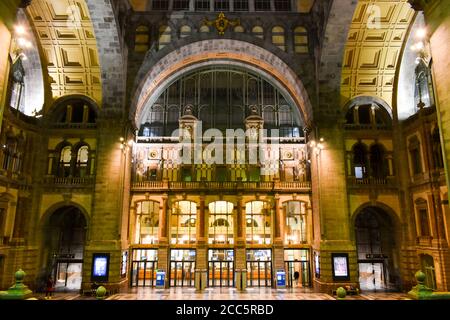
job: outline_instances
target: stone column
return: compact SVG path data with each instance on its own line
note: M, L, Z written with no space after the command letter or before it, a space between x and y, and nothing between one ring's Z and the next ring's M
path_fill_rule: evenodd
M170 258L169 255L169 244L170 240L168 231L170 227L170 210L168 207L168 195L163 193L162 200L162 204L160 209L159 222L158 237L159 241L158 254L158 270L166 271L166 288L170 287L169 286L168 280L169 278L169 269L168 262Z
M205 203L205 196L203 193L200 197L200 202L197 208L197 222L196 226L197 234L197 241L196 262L196 266L195 275L196 279L195 284L197 290L202 290L205 288L207 279L208 255L207 254L207 237L205 233L206 212Z
M281 235L282 230L281 225L283 222L282 215L282 211L280 207L280 199L279 194L275 194L273 208L274 208L273 231L273 277L272 275L273 282L273 286L276 287L276 272L279 270L285 270L284 261L284 254L283 239Z
M83 288L88 289L91 283L92 258L94 253L106 253L110 255L108 280L107 285L111 290L115 290L122 286L127 286L127 280L121 278L120 270L122 246L122 242L126 242L126 232L123 232L123 223L127 223L123 216L128 213L128 207L125 202L127 198L123 193L129 186L129 176L126 172L130 152L128 148L122 149L120 140L121 136L127 141L132 138L127 122L120 120L121 112L117 113L110 109L108 116L99 117L97 121L97 158L96 177L92 210L89 228L90 232L85 247L83 273ZM106 106L104 106L106 114Z
M310 145L312 188L313 215L315 236L312 248L320 254L320 260L321 272L320 279L314 279L314 285L319 291L329 292L341 285L332 278L332 253L347 253L349 257L350 280L348 284L357 285L358 279L356 249L350 238L350 231L353 226L351 222L347 195L345 161L345 150L342 124L336 118L323 115L319 124L320 130L311 139L319 140L324 137L323 150Z

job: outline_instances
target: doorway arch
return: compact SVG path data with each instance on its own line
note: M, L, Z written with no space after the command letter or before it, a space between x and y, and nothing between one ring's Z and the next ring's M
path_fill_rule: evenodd
M359 279L361 290L375 291L378 290L398 290L400 286L400 282L398 256L398 249L396 243L396 222L387 211L379 206L368 205L361 208L355 216L354 224L355 230L355 237L358 261Z
M59 207L49 212L43 222L43 235L42 239L43 243L43 262L45 270L45 278L50 276L55 280L55 291L69 291L81 289L83 265L84 246L85 246L88 222L84 212L76 205L67 204Z
M426 286L432 289L436 289L437 288L436 284L436 280L435 267L434 259L431 255L427 254L420 254L420 263L422 272L424 272L426 276L425 283Z

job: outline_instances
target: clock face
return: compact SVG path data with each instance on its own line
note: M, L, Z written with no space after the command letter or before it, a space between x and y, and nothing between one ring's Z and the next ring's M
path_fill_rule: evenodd
M156 158L157 156L157 151L153 150L150 152L150 158Z
M284 158L287 159L292 159L293 157L293 155L291 151L286 151L284 154Z

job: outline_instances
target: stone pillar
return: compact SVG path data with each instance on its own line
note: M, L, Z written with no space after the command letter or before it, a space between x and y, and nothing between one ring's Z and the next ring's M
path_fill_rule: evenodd
M312 187L313 216L315 233L313 249L320 253L320 264L321 270L320 279L314 279L314 287L323 292L329 292L343 284L333 280L332 269L332 253L347 253L349 257L350 281L345 284L357 285L358 279L358 269L356 253L356 249L350 238L350 230L354 227L351 223L346 189L345 152L343 130L342 126L338 121L324 116L321 120L320 132L317 131L313 139L317 140L316 146L310 146ZM319 138L324 138L322 150L317 147Z
M235 256L235 269L246 269L246 255L245 250L246 246L245 233L245 209L243 205L242 195L237 196L237 204L235 209L236 215L236 219L235 226L236 224L236 229Z
M203 193L200 197L200 203L197 209L197 222L196 226L197 234L197 248L196 255L195 286L197 290L202 290L206 287L207 275L208 262L207 245L207 236L205 233L206 228L205 227L206 219L207 221L205 202L205 196Z
M273 274L272 279L273 287L276 287L276 272L279 270L285 270L284 261L284 250L283 243L282 230L281 226L283 222L282 213L280 206L280 199L279 194L275 194L274 199L274 207L273 205L274 210L273 229Z
M168 195L163 193L162 200L162 204L160 209L159 222L158 237L159 241L158 254L158 270L162 270L166 272L166 288L170 287L168 282L169 276L169 269L168 262L170 258L169 247L169 235L168 231L170 227L170 210L168 207Z
M118 290L120 285L127 286L126 279L122 279L120 270L122 247L122 242L126 236L122 223L126 223L123 219L124 211L129 209L124 204L126 197L123 192L129 187L130 181L126 181L127 161L130 152L128 148L121 148L120 138L124 137L126 142L131 137L131 133L126 122L119 120L121 115L111 110L107 110L111 113L111 117L99 117L97 121L97 162L95 188L92 211L89 228L90 232L85 247L83 273L83 288L90 288L91 278L92 259L94 253L106 253L110 255L108 282L104 284L111 290Z

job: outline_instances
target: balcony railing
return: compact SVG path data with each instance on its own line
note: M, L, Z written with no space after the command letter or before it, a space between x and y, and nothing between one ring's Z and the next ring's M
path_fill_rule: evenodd
M354 177L348 177L347 179L347 183L349 187L369 187L376 186L395 187L396 185L396 181L395 177L379 178L375 178L371 177L367 178L362 178L362 179Z
M311 182L300 182L296 181L292 182L246 182L232 181L220 182L216 181L184 182L153 181L142 181L140 182L134 182L132 186L133 191L162 190L171 190L175 191L188 190L247 190L274 191L309 191L311 188Z
M48 176L44 178L44 182L45 184L66 185L89 185L94 184L95 180L94 176L82 177L62 177Z

